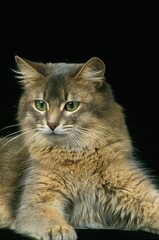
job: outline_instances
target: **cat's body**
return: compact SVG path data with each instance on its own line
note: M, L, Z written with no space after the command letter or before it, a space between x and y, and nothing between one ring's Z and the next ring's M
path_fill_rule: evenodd
M109 84L104 81L105 65L99 58L93 58L84 64L69 64L65 63L45 64L35 63L16 57L19 68L23 76L22 83L24 87L24 91L20 100L17 119L22 132L8 139L4 138L0 139L0 227L8 227L18 232L38 239L75 240L77 236L74 228L104 228L148 231L159 234L159 192L135 160L133 156L133 146L125 122L123 110L115 100Z

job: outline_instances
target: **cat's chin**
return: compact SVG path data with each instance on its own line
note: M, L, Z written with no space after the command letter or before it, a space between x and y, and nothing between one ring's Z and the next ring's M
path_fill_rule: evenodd
M68 137L66 133L57 133L54 132L50 133L43 133L41 137L39 138L38 136L37 142L42 144L43 145L53 147L67 148L71 149L69 148L76 149L74 150L81 149L79 150L86 148L86 146L82 146L79 144L77 144L77 142L70 139Z
M81 151L85 149L90 149L98 147L96 142L93 144L90 140L82 139L78 140L70 139L66 133L60 134L58 134L54 132L48 134L48 133L41 132L41 133L37 135L33 142L29 144L31 148L31 149L35 147L34 146L42 149L47 148L56 148L71 149L74 151Z
M90 149L99 148L103 147L103 143L102 146L96 141L95 141L88 139L85 138L76 140L74 139L69 138L67 134L65 133L58 134L54 132L50 133L52 134L43 134L42 138L36 141L39 142L43 144L48 147L49 146L55 148L53 147L61 148L65 148L71 149L74 151L81 151L85 149Z
M62 141L62 139L64 139L68 140L68 134L67 136L66 132L58 131L53 131L49 132L44 132L42 133L44 137L45 136L47 138L51 139L52 141L57 140L55 141L59 140L57 141Z

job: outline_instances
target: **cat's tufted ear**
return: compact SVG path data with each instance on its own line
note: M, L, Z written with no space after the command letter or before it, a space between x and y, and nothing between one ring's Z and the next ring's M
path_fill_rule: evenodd
M14 70L19 76L15 76L20 79L22 80L20 82L23 84L21 85L27 86L25 87L32 85L35 80L40 79L45 75L46 75L46 65L42 63L39 63L33 62L29 60L22 58L18 56L15 56L15 60L17 64L18 67L18 71Z
M85 79L91 81L95 83L99 86L101 86L105 78L104 76L105 72L105 65L103 61L99 58L97 57L93 57L85 63L81 69L78 74L78 76L82 77L82 79Z

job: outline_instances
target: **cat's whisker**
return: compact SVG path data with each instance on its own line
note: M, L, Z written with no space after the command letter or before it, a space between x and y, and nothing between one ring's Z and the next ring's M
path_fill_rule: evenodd
M77 128L79 129L75 129L75 131L81 133L81 134L85 134L87 136L85 137L90 137L90 140L92 138L99 141L100 142L105 145L108 143L101 138L105 135L101 132L99 131L97 131L99 135L98 135L94 133L88 131L90 130L82 128Z
M105 145L106 146L108 147L106 148L112 149L112 148L111 144L116 143L122 147L123 145L122 140L124 139L118 139L114 142L108 144L108 142L104 141L103 137L106 138L110 135L110 131L113 133L114 133L112 129L110 128L105 127L101 125L99 126L104 128L103 129L107 130L109 131L107 135L107 132L102 132L96 129L96 134L91 132L89 132L89 130L85 128L82 128L81 126L80 130L82 130L84 134L85 134L91 138L91 137L99 141ZM131 143L131 140L127 140L127 141ZM109 128L110 130L108 130ZM96 135L97 134L99 135Z
M75 142L79 145L81 145L77 139L74 135L73 133L69 132L67 132L67 136L71 139L71 141Z
M18 130L18 131L11 133L5 136L0 139L0 142L4 140L5 139L6 139L11 136L15 135L21 132L21 130Z
M14 137L9 140L3 145L2 146L0 149L0 151L7 145L15 140L20 137L32 131L32 129L25 131L18 135ZM7 138L8 137L5 137L0 140L4 139L3 140ZM18 133L16 132L17 133L12 133L14 134ZM19 130L18 132L20 132ZM9 135L10 135L10 134L9 133Z
M116 132L111 128L107 126L104 126L100 124L100 126L98 123L98 130L95 124L94 127L96 130L97 131L98 131L104 135L104 136L108 136L108 135Z
M6 126L0 129L0 133L1 132L5 130L10 128L19 127L25 124L20 123L22 124L15 124Z
M76 142L77 144L77 146L78 144L80 148L84 148L84 145L82 141L78 138L77 137L73 132L67 132L67 134L70 138L72 140Z
M112 128L105 127L101 125L98 126L98 127L103 129L106 131L101 131L96 129L96 134L91 132L87 129L82 127L80 127L80 130L82 130L84 134L88 135L86 136L90 135L90 137L94 137L93 138L98 140L105 145L111 149L113 148L110 146L110 142L108 145L108 142L103 139L105 139L109 138L111 132L111 134L113 133L114 135L115 131L114 132ZM119 142L123 139L119 139L117 141L119 145L120 143L121 147L123 145Z
M7 135L0 139L0 142L5 139L7 139L7 138L15 135L21 132L21 130L18 130L18 131L11 133Z
M111 127L107 126L104 126L100 124L98 124L98 131L102 131L102 133L106 135L104 136L110 135L108 134L116 133L115 130L114 131ZM97 126L95 124L91 124L95 126L94 127L97 131ZM104 133L103 132L104 129Z
M17 130L19 131L16 131L5 136L0 139L0 142L3 140L7 139L8 137L13 136L23 131L21 130ZM26 131L28 132L28 130L33 130L33 128L27 128L29 129L24 129L23 132L27 132Z
M19 124L15 124L11 125L4 127L1 129L0 128L0 132L13 127L17 127L21 125Z
M30 144L31 141L39 134L40 134L40 131L39 131L35 133L28 141L24 142L24 146L17 151L18 154L20 151L21 151Z

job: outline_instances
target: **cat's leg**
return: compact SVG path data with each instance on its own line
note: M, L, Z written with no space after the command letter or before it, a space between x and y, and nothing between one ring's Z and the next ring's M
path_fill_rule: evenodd
M159 234L159 194L154 194L157 196L152 196L148 198L146 195L147 189L145 192L141 188L141 196L135 194L135 190L132 198L132 195L126 195L122 197L128 200L124 200L122 204L123 204L122 209L121 207L120 217L119 217L123 224L123 227L127 230L139 230L151 232L157 234ZM153 194L154 189L149 186L149 195ZM122 202L121 198L120 201ZM119 206L120 208L120 203Z
M41 185L36 185L36 190L30 186L30 189L28 189L24 192L17 214L16 218L11 228L12 229L17 232L37 239L46 240L76 240L77 236L75 231L73 227L67 223L64 209L67 203L65 198L63 196L64 193L60 193L61 191L57 188L55 192L52 188L50 193L48 188L46 190L45 185L48 187L44 181Z
M13 221L13 217L12 210L5 200L3 201L1 198L0 201L0 228L9 228Z
M74 240L76 239L76 235L75 231L72 226L69 225L64 219L61 212L61 208L58 203L53 201L52 203L36 204L36 206L32 206L20 207L19 212L15 221L13 225L12 224L12 229L19 233L28 235L28 236L44 240L52 240L50 239L57 240L55 239L62 240Z
M139 204L139 211L137 215L140 221L140 224L138 224L139 229L157 234L159 234L159 193L149 182L149 187L146 189L145 190L143 189L141 193L141 201Z
M37 204L37 206L36 207L32 207L28 206L27 209L19 209L19 213L13 225L12 224L12 229L19 233L24 234L28 236L33 237L37 239L48 240L57 240L55 239L62 240L73 240L77 239L75 231L72 226L69 225L63 218L59 208L55 206L50 207L43 204ZM54 201L52 204L54 205Z
M12 192L13 190L11 186L6 184L2 177L0 176L0 208L0 228L9 228L13 221L14 217L12 206L12 202L11 201L13 192L12 194Z
M114 175L112 175L112 180L108 185L108 183L104 186L107 196L109 196L109 202L107 199L106 213L105 211L104 221L105 225L111 228L127 230L135 230L133 231L141 230L151 232L159 235L159 192L149 179L142 173L138 170L133 170L130 168L126 170L125 166L125 170L121 172L121 176L119 170L116 174L114 170Z

